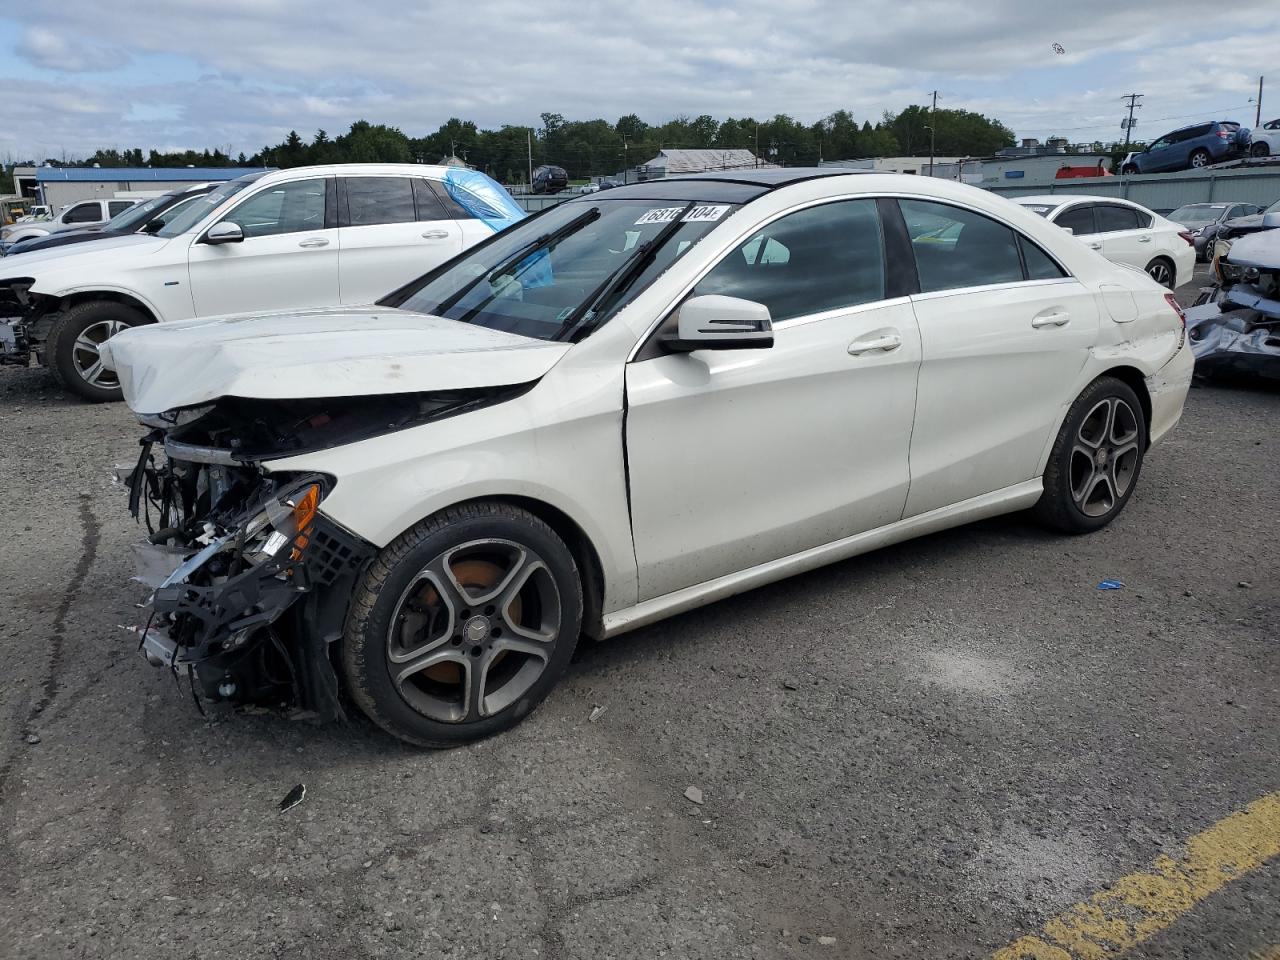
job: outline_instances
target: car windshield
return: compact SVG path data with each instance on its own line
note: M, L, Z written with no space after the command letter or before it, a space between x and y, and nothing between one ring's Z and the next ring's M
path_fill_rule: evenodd
M1214 222L1220 217L1227 208L1228 204L1218 204L1199 203L1185 205L1172 212L1167 219L1182 224L1202 224Z
M1280 200L1277 200L1270 205L1265 209L1264 214L1269 213L1275 213L1280 212Z
M492 241L385 298L383 304L545 340L580 340L607 320L735 209L735 205L635 199L603 199L567 202L509 228Z
M151 212L169 201L173 195L165 194L131 206L106 222L103 226L103 231L114 231L129 232L144 224L150 217Z
M266 174L264 172L247 175L225 183L209 193L197 198L198 202L192 203L172 218L166 218L166 223L155 235L167 238L181 235L199 224L207 216L226 201Z

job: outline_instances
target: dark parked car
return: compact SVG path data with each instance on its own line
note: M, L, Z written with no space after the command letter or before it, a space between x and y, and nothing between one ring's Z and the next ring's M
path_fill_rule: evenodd
M157 197L135 204L104 223L84 228L57 232L46 236L29 238L12 244L4 254L8 256L83 242L122 236L140 232L153 232L163 226L167 218L175 214L179 208L212 191L217 184L206 183L169 192Z
M552 194L560 192L566 189L568 185L568 175L564 168L556 166L547 165L536 168L533 173L532 190L533 194Z
M1192 236L1198 260L1207 260L1213 241L1217 237L1222 224L1229 219L1249 216L1258 212L1262 209L1255 204L1222 202L1223 203L1196 203L1184 205L1168 215L1167 219L1185 227Z
M1146 148L1127 157L1121 171L1125 174L1152 173L1204 168L1214 163L1249 155L1250 131L1234 121L1213 121L1191 125L1165 134Z

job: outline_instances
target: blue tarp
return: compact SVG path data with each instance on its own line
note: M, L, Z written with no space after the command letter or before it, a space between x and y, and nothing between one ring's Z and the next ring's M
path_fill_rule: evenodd
M449 168L445 175L444 184L449 195L475 217L497 232L524 218L527 214L512 198L503 187L481 172L463 168Z

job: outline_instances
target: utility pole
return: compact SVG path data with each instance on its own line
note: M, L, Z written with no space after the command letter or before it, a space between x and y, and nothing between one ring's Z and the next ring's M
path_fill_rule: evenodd
M1120 98L1128 101L1128 117L1124 124L1126 132L1125 148L1126 154L1130 145L1132 128L1134 124L1133 114L1135 109L1142 106L1138 101L1143 98L1143 94L1135 93L1127 94Z
M1261 125L1261 110L1263 91L1264 76L1260 76L1259 80L1258 93L1256 104L1255 125L1255 129Z
M932 92L932 102L930 114L930 149L929 176L932 177L934 173L935 145L936 140L935 119L935 115L938 96L938 92L936 90Z
M527 133L528 157L528 189L532 192L532 128L528 128Z

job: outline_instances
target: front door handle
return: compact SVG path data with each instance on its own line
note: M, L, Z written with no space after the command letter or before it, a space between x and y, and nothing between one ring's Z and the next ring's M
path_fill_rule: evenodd
M1089 242L1088 245L1090 249L1097 250L1101 250L1102 246L1101 242Z
M318 248L328 246L329 240L325 238L310 238L299 242L298 246L302 248Z
M856 340L848 345L848 354L856 356L876 351L888 353L902 346L902 338L897 332L878 336Z
M423 239L434 240L443 240L448 239L450 235L447 230L433 229L422 233L421 235Z
M1034 328L1040 328L1052 326L1059 327L1065 326L1070 320L1069 314L1065 312L1056 311L1039 314L1032 319L1031 324Z

